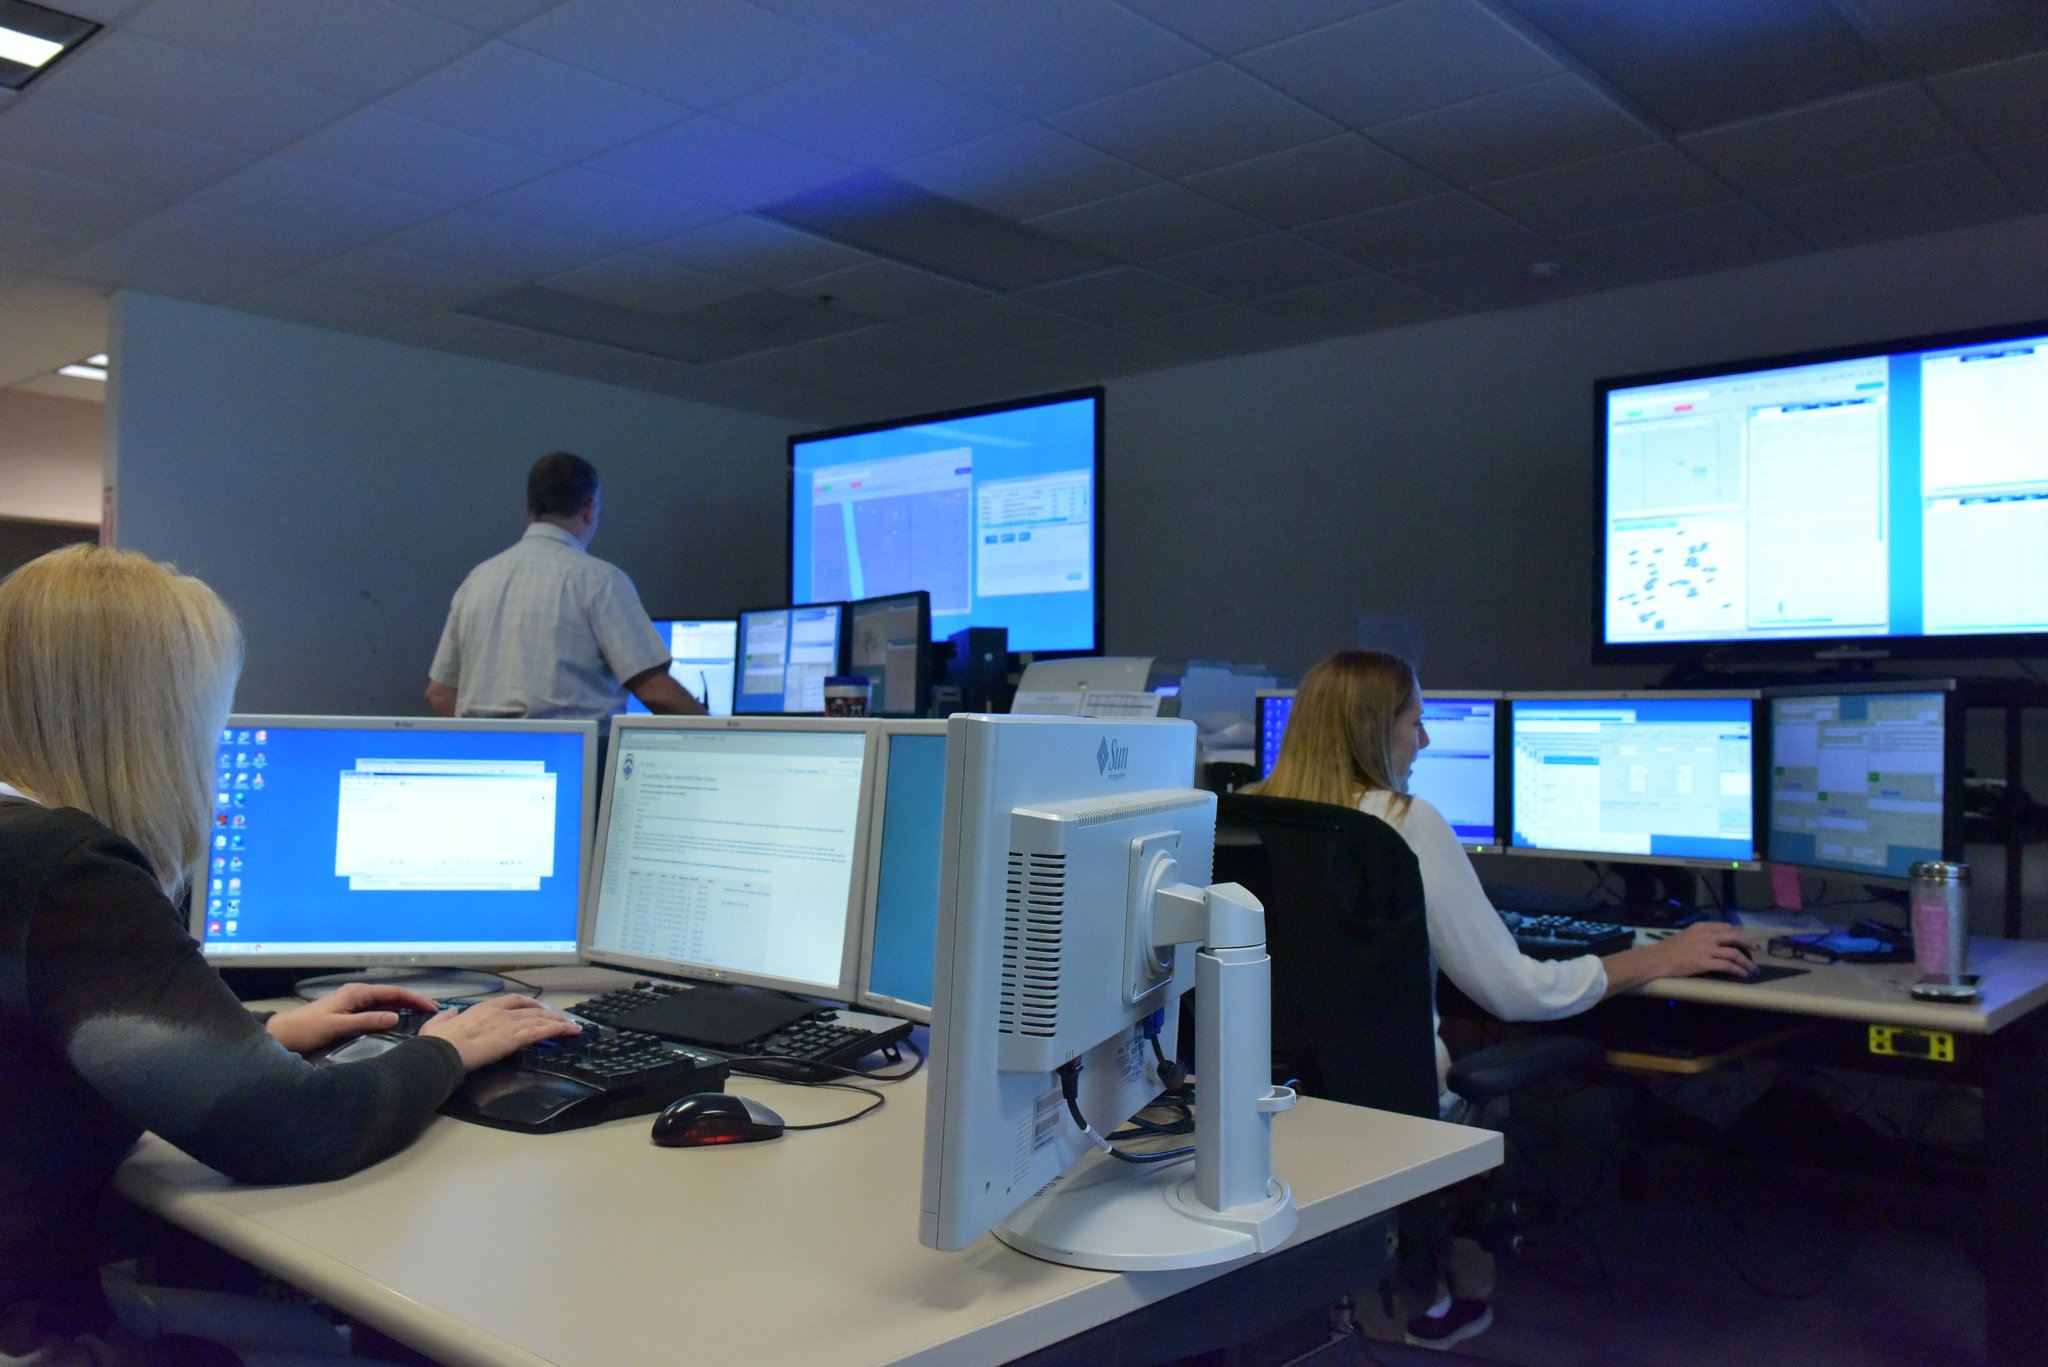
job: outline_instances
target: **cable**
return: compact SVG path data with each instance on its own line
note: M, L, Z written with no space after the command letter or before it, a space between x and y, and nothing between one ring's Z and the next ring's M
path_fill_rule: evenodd
M1078 1102L1079 1060L1072 1060L1057 1069L1063 1097L1072 1120L1087 1139L1108 1155L1121 1161L1134 1164L1149 1164L1180 1160L1195 1154L1194 1146L1149 1153L1135 1153L1115 1147L1108 1139L1092 1128L1081 1113Z
M764 1063L785 1065L806 1070L813 1070L841 1078L856 1078L866 1082L891 1083L903 1081L915 1075L927 1061L925 1053L906 1039L899 1043L915 1055L915 1061L907 1068L895 1073L884 1073L792 1055L776 1054L741 1055L728 1059L731 1070L751 1076L806 1085L827 1085L827 1078L808 1079L790 1076L782 1071L760 1071L753 1066Z
M872 1102L853 1114L829 1121L806 1124L783 1124L784 1131L791 1132L828 1129L846 1125L872 1114L886 1104L886 1096L874 1089L837 1081L807 1081L786 1078L768 1077L764 1079L791 1086L839 1090L858 1093L872 1098Z

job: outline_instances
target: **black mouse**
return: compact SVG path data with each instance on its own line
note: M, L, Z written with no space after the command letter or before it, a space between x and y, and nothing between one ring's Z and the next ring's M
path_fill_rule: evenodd
M722 1092L702 1092L684 1096L671 1103L653 1122L652 1139L658 1145L676 1147L742 1143L778 1138L784 1131L784 1122L774 1111L750 1099Z

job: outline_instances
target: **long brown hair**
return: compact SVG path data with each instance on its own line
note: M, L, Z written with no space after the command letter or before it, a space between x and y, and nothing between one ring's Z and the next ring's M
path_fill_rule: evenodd
M1303 678L1293 703L1281 749L1270 776L1254 790L1261 794L1353 806L1367 792L1382 790L1396 794L1390 814L1398 820L1408 806L1404 777L1393 770L1392 737L1396 719L1419 695L1414 670L1405 660L1382 652L1340 651L1317 663Z

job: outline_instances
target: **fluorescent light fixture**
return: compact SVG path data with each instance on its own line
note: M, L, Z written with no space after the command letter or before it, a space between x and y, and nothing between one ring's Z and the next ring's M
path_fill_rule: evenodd
M109 372L103 367L80 363L64 365L56 371L57 375L78 379L106 382Z
M89 357L84 361L84 365L106 368L109 364L109 354L102 352Z
M0 87L20 89L96 31L100 25L26 0L0 0Z

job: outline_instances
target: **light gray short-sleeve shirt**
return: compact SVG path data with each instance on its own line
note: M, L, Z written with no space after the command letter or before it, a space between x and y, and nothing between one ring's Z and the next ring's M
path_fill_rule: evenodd
M630 578L618 568L587 553L572 535L548 522L533 522L518 543L472 569L455 594L430 673L431 680L457 691L457 716L604 719L622 710L628 696L623 681L670 662L670 651L648 618Z

